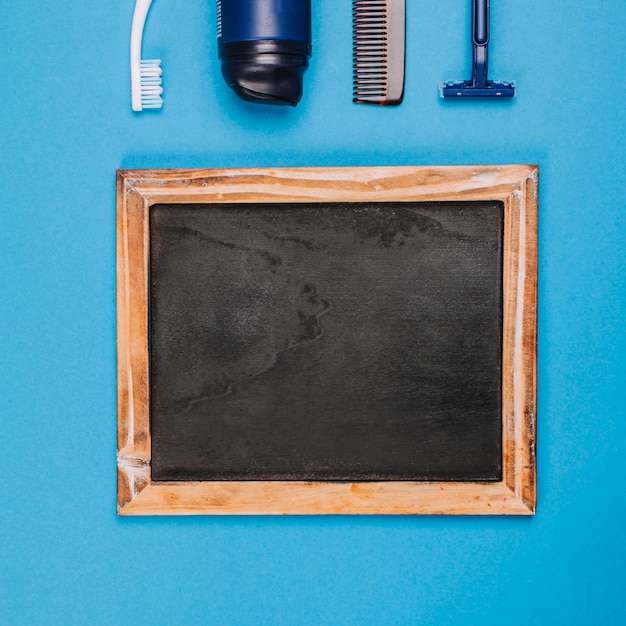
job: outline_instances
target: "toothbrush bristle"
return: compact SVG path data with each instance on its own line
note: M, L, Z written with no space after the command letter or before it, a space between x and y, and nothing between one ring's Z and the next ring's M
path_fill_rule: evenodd
M163 99L160 95L163 93L162 84L162 71L160 58L150 60L141 60L140 70L141 103L143 109L154 109L161 108L163 104Z

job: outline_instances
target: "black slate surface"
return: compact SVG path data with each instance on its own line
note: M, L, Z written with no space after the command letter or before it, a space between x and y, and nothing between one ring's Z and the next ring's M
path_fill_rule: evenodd
M152 458L152 480L501 480L502 261L503 206L498 202L426 203L156 205L151 209L150 342Z

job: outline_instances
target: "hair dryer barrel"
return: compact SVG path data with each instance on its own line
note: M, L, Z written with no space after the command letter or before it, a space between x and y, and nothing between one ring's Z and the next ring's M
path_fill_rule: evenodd
M302 76L308 65L308 60L311 54L311 11L310 0L217 0L218 34L218 51L223 76L229 86L244 100L274 104L296 105L302 97Z

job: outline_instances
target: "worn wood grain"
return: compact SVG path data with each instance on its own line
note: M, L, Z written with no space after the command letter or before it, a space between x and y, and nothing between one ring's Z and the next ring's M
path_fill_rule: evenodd
M536 500L535 454L537 227L538 170L532 165L472 167L325 168L252 170L126 170L118 172L117 202L118 394L118 513L127 515L188 514L533 514ZM435 201L439 200L496 200L505 204L504 263L502 419L503 478L497 483L419 482L410 481L350 483L278 481L238 481L154 482L151 477L148 335L148 306L149 208L157 203L310 202L346 202Z

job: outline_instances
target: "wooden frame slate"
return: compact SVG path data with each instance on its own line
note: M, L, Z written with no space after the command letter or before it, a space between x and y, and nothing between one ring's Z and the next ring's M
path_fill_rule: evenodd
M119 170L117 176L118 471L118 513L122 515L276 514L534 514L536 498L535 455L537 238L538 169L533 165L465 167L389 167L179 170ZM151 479L150 397L148 315L149 311L149 212L155 204L242 203L487 201L504 203L503 272L502 403L502 481L492 482L434 482L412 481L327 482L281 481L204 481L158 482Z

